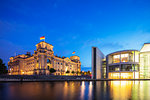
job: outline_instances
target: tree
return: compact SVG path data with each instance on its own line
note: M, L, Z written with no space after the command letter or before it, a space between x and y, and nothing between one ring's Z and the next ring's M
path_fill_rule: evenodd
M53 68L50 68L49 72L50 70L50 73L53 73L57 71Z
M0 57L0 74L7 74L8 72L7 68L3 62L3 61Z
M76 72L72 71L72 75L73 74Z
M78 74L76 75L80 74L78 70L76 73Z
M87 75L91 75L91 72L89 71L87 71Z
M71 72L67 70L66 73L70 73Z

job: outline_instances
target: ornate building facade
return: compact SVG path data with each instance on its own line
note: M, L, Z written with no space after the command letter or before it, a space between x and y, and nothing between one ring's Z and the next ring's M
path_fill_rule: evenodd
M50 44L43 41L36 45L36 50L35 50L33 55L30 54L30 52L27 52L27 54L18 55L14 57L10 57L10 61L8 63L8 67L9 75L46 75L50 74L49 69L52 68L53 68L57 71L53 74L58 75L77 75L77 73L81 71L81 66L80 57L76 56L77 55L69 57L71 58L65 57L59 57L54 55L53 46Z

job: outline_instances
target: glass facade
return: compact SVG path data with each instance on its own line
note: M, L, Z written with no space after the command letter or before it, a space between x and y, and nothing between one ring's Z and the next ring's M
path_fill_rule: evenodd
M149 79L150 77L150 43L145 43L142 48L140 52L140 78L143 79Z
M122 73L116 72L110 72L109 75L109 79L138 79L139 77L139 72L120 72Z
M107 71L108 77L106 78L113 79L130 79L139 78L139 51L133 50L123 50L125 51L121 51L110 54L107 57Z
M132 65L130 64L122 64L121 67L121 71L132 71Z
M120 55L114 55L113 58L113 63L119 63L120 61Z
M145 78L143 79L147 78L150 78L150 52L146 52L148 53L141 53L140 56L140 78Z
M107 54L106 61L106 66L104 63L102 66L102 76L111 79L135 79L139 78L144 79L150 79L150 43L145 43L140 51L140 52L137 50L125 50L117 52L112 53L108 55ZM97 69L95 70L99 70L101 69ZM96 56L99 58L101 57ZM98 60L99 62L99 59Z
M109 66L109 71L119 71L120 69L119 70L119 65L111 65L113 66Z
M129 60L129 54L121 54L121 62L128 62Z
M108 63L110 64L114 63L127 62L139 62L139 51L127 51L129 52L125 51L123 52L119 52L115 54L110 55L108 59L109 59Z

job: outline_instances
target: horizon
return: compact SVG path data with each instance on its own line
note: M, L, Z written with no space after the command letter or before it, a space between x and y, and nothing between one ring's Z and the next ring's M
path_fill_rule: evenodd
M91 72L91 50L92 46L98 47L104 54L105 56L110 53L122 50L134 49L139 50L141 49L144 43L150 43L150 5L150 0L127 0L121 1L117 0L115 1L111 0L105 1L104 0L98 1L96 0L92 1L88 0L86 1L63 0L41 1L32 0L32 1L25 0L21 1L15 0L0 0L0 10L1 14L0 19L0 53L0 57L4 62L7 65L10 57L16 54L24 54L27 52L33 53L36 48L35 46L40 40L40 36L45 36L46 42L52 44L54 47L54 54L59 56L63 56L70 57L75 50L75 55L79 56L81 60L81 70L87 71L90 70Z

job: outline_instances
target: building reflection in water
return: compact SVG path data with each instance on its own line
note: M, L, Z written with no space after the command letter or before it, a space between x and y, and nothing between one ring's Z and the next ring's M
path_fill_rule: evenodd
M110 99L109 96L110 98L109 94L110 94L108 89L109 89L108 85L106 81L94 81L93 84L93 91L92 95L93 95L92 99L97 100L105 100Z
M89 82L89 87L88 96L88 100L92 100L92 87L93 89L92 81Z
M111 93L110 97L114 100L120 100L131 99L131 97L132 93L131 95L132 87L132 81L111 81L109 82L110 88L110 93Z
M19 83L0 83L0 88L1 86L0 93L0 100L46 100L50 100L48 99L55 100L111 100L149 100L150 98L150 94L149 96L150 90L150 81L91 81L87 82L87 81L76 82L72 81L68 82L67 81L65 82L25 82L21 84Z
M85 83L86 82L82 81L81 88L81 99L84 100L85 88Z

